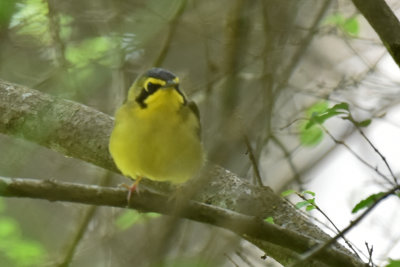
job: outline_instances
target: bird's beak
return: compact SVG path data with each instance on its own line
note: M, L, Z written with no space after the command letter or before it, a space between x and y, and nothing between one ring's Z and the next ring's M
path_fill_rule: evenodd
M166 82L166 84L161 87L163 88L178 88L179 82L180 81L178 81L174 79L175 80L170 80Z

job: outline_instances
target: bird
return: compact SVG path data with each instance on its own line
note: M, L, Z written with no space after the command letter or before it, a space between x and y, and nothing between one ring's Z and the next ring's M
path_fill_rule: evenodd
M129 89L127 99L115 113L114 127L111 133L109 143L109 151L117 167L123 175L136 181L130 186L125 186L130 190L127 197L129 203L132 192L136 191L141 180L145 178L155 181L169 182L176 185L184 183L196 175L204 164L205 158L204 150L201 140L201 131L199 111L195 103L189 100L180 87L180 80L174 73L162 68L152 68L139 76Z

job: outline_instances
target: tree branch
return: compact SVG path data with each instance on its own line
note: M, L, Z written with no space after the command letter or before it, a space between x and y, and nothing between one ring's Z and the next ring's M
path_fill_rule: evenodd
M270 256L284 264L295 260L298 255L310 249L313 245L317 245L331 238L310 222L268 187L257 187L249 184L223 168L216 166L206 175L211 178L200 194L195 199L208 205L191 201L179 216L229 229L245 238L265 251ZM111 171L118 172L108 152L108 141L113 122L111 117L81 104L56 98L25 87L5 82L0 80L0 132L35 142L69 156L87 161ZM1 178L0 183L0 195L11 197L25 197L46 199L52 201L66 201L88 204L121 207L126 207L126 189L108 188L89 185L79 185L61 182ZM363 266L362 262L340 245L336 244L318 254L319 262L307 263L307 266L323 266L321 262L330 265ZM173 212L164 195L154 193L141 186L141 196L135 195L131 208L168 214ZM261 220L270 216L273 217L276 225L269 225ZM148 185L156 187L157 183L146 181Z
M367 20L379 36L381 40L399 67L400 67L400 22L387 4L384 0L352 0L354 4Z
M71 157L81 159L109 170L118 172L108 152L108 141L113 125L113 121L112 117L91 108L78 103L53 97L25 87L13 84L0 80L0 133L2 133L24 139L34 142Z
M129 204L129 208L147 212L156 212L185 218L229 229L239 235L269 242L289 249L299 253L309 250L314 247L323 244L314 239L276 225L265 222L260 218L253 216L244 215L230 210L193 201L190 201L187 206L179 210L179 214L176 214L176 208L168 201L169 196L143 189L140 194L136 195ZM51 201L63 201L81 203L95 205L101 205L126 208L126 190L122 188L114 188L91 185L85 185L65 182L61 182L54 180L44 180L0 177L0 195L8 197L25 197L39 199L45 199ZM315 257L320 261L333 266L339 265L352 266L358 265L348 265L352 261L352 257L335 249L326 249Z

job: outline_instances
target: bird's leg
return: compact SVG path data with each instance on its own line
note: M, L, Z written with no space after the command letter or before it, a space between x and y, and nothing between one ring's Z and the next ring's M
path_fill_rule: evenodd
M133 192L136 191L139 195L139 184L143 177L142 176L138 176L135 181L131 186L124 184L121 185L127 189L128 189L127 201L129 205Z

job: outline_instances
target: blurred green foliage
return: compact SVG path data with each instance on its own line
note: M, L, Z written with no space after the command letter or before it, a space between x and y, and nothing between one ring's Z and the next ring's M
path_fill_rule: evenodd
M15 32L19 38L30 37L30 40L36 41L30 44L35 45L33 44L40 45L50 44L51 40L48 15L48 7L47 2L40 0L26 0L22 2L19 2L17 6L17 10L14 14L10 23L10 27L15 29Z
M385 266L388 267L400 267L400 260L389 259L389 264Z
M310 107L306 112L308 119L303 121L299 126L300 130L300 134L299 135L301 144L305 146L311 146L316 145L323 139L324 133L320 126L325 123L328 119L335 117L340 118L344 120L350 121L354 126L359 127L366 127L370 125L372 121L371 119L368 119L360 121L355 120L352 115L349 108L349 104L344 102L336 104L330 108L328 108L328 103L325 101L321 102L318 102Z
M358 19L354 16L347 18L342 14L338 13L336 13L329 16L325 19L325 24L331 25L336 27L344 33L348 35L353 37L357 37L358 36L360 31L360 27Z
M1 1L0 2L0 33L6 30L6 28L7 28L15 9L16 1L14 0L9 0L3 1L5 0Z
M148 221L149 219L156 218L160 217L161 215L157 213L141 213L137 211L133 210L126 210L120 215L116 218L115 223L115 224L119 230L125 230L131 227L136 224Z
M118 103L122 102L125 92L121 90L121 96L115 94L115 90L111 90L113 86L112 70L118 70L120 74L116 83L117 89L124 89L128 87L125 81L129 84L137 76L130 73L124 78L125 68L131 65L140 65L143 57L142 48L151 42L158 45L162 45L159 39L167 33L162 31L168 26L168 21L172 19L185 1L177 0L164 2L156 0L147 1L143 3L133 3L128 9L131 13L127 15L123 5L115 4L110 4L107 13L99 9L97 14L92 14L93 18L85 12L85 4L74 5L74 2L62 3L55 1L29 0L15 1L15 9L11 1L0 1L0 24L2 18L10 17L9 30L9 42L0 47L0 53L14 57L3 57L2 64L0 68L0 77L19 83L27 85L46 92L87 104L106 112L113 113L114 105L107 104L115 98ZM150 68L157 55L146 58L146 63ZM139 70L144 72L145 68ZM119 12L117 17L115 12ZM112 97L108 96L113 93Z
M306 121L302 121L299 125L299 135L300 143L305 146L314 146L321 142L324 136L323 130L317 125L309 125L309 120L304 120ZM328 102L326 101L321 101L314 104L306 110L306 116L307 118L311 118L314 114L319 114L325 112L328 108Z
M273 217L270 216L265 219L263 220L266 222L273 224L275 224Z
M295 207L298 209L305 207L306 211L310 211L314 209L316 209L315 199L316 193L312 191L306 190L302 192L297 192L296 190L290 189L281 193L281 196L284 197L291 196L289 195L295 194L305 200L301 201L300 201L295 204ZM310 198L308 197L313 196Z
M0 263L7 263L7 266L23 267L34 266L41 266L46 258L46 249L38 242L24 237L18 222L5 214L5 202L0 197Z
M107 66L111 66L115 65L115 58L113 58L113 52L117 49L116 44L121 43L117 38L103 37L94 37L84 40L78 44L73 44L69 46L66 50L66 59L77 68L82 68L87 66L92 62L96 62L99 64Z

